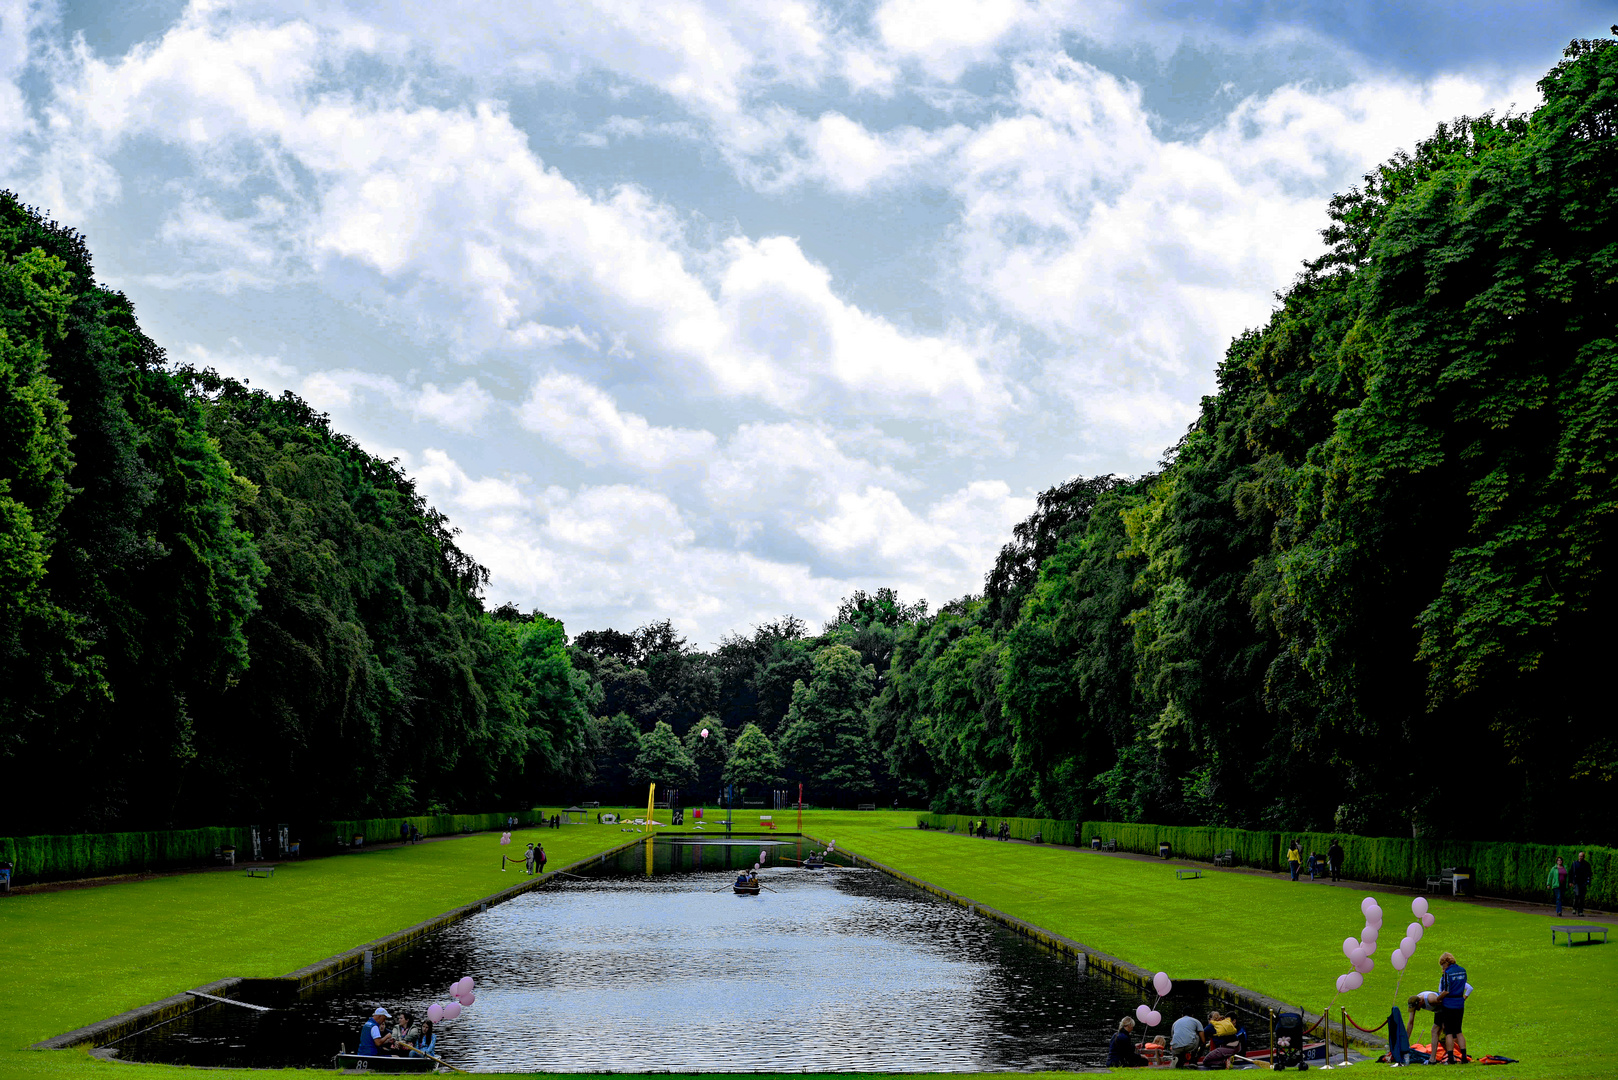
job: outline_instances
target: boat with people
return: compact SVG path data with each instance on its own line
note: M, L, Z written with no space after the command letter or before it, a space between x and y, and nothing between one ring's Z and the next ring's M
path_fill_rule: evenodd
M817 870L824 869L826 865L824 855L820 854L814 854L803 860L801 864L803 868Z
M333 1067L340 1072L361 1074L374 1073L430 1073L438 1066L433 1059L423 1057L402 1057L386 1055L361 1055L354 1053L341 1053L334 1056Z
M757 882L745 883L738 882L733 884L734 895L743 895L756 896L760 894L761 889Z

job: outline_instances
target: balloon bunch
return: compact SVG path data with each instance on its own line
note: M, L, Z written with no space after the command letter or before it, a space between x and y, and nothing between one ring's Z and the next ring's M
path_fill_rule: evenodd
M1411 902L1411 910L1416 919L1407 926L1405 937L1401 939L1399 946L1393 953L1390 959L1395 969L1402 972L1413 956L1416 946L1421 939L1426 928L1430 928L1435 923L1435 917L1429 910L1428 900L1418 896Z
M435 1024L445 1020L453 1020L459 1018L463 1009L469 1007L476 1001L473 977L467 976L453 984L450 989L450 995L453 1000L447 1004L433 1003L427 1010L428 1019Z
M500 845L508 845L512 843L511 832L509 831L502 834L499 841Z
M1172 989L1172 982L1165 972L1159 971L1153 977L1153 986L1159 998L1150 1007L1143 1003L1138 1006L1135 1013L1137 1021L1149 1028L1157 1026L1162 1022L1162 1016L1155 1006L1161 1003L1162 998L1167 996Z
M1365 897L1360 906L1365 924L1358 938L1351 936L1344 939L1342 950L1353 970L1338 977L1335 985L1338 994L1350 992L1363 986L1364 979L1375 967L1374 954L1378 946L1378 939L1384 919L1382 910L1374 897Z

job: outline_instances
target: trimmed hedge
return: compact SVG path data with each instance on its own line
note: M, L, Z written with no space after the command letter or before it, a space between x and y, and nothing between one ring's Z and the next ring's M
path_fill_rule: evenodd
M245 827L213 827L188 830L36 836L0 838L0 859L13 863L13 882L17 884L138 872L190 865L210 860L216 848L233 845L240 851L250 851L250 830Z
M13 864L13 883L18 885L179 868L211 862L216 848L236 846L239 862L251 857L251 829L241 826L146 832L0 837L0 860ZM329 853L350 842L354 835L364 835L366 844L398 841L401 822L414 824L425 837L506 829L507 813L489 814L425 816L338 821L294 827L293 838L300 840L303 854ZM543 812L536 810L515 815L523 825L533 823Z
M1013 818L1000 818L988 817L991 836L1002 820L1009 821L1012 839L1031 840L1036 833L1041 834L1043 842L1070 845L1077 844L1077 822L1051 819ZM967 832L975 817L966 815L928 814L918 815L918 827L959 832Z
M1570 864L1578 850L1584 850L1593 866L1593 881L1586 905L1608 910L1618 907L1618 849L1588 845L1555 847L1541 844L1353 836L1344 834L1262 831L1088 821L1081 823L1081 845L1094 838L1117 840L1121 850L1156 855L1159 841L1168 841L1175 857L1209 861L1227 849L1235 849L1238 864L1273 871L1286 870L1285 852L1291 841L1298 841L1306 858L1311 851L1324 855L1334 835L1345 849L1344 873L1353 879L1403 887L1421 887L1444 866L1468 866L1474 869L1476 891L1482 895L1547 902L1546 874L1559 854Z

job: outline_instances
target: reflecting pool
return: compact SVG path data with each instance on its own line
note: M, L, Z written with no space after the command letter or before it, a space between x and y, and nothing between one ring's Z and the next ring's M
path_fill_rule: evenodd
M591 878L540 889L454 925L362 973L338 979L262 1013L222 1005L116 1043L122 1058L213 1065L329 1066L340 1045L354 1050L360 1025L375 1004L420 1014L464 974L475 977L478 1001L457 1020L441 1024L437 1054L458 1067L478 1071L947 1071L1076 1069L1103 1065L1108 1036L1140 1000L1131 988L1103 976L1081 976L1073 963L961 908L869 869L798 870L789 860L802 849L791 843L769 849L761 876L769 890L756 897L736 896L729 887L736 870L759 860L758 844L660 844L652 852L650 876L643 848L605 861ZM1163 1004L1166 1017L1202 1007L1201 1000Z

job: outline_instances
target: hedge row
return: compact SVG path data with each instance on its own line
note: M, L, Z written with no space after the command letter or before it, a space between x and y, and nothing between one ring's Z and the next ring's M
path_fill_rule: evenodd
M1012 818L988 818L991 836L1003 820L1009 822L1011 837L1020 840L1032 840L1036 834L1040 835L1043 842L1072 845L1077 843L1077 827L1075 822L1050 819ZM923 814L918 817L918 827L966 833L978 818L965 815Z
M1334 836L1345 849L1344 873L1352 879L1419 889L1444 866L1471 866L1478 894L1542 902L1548 900L1547 873L1559 854L1570 866L1578 850L1584 850L1594 869L1588 905L1608 910L1618 907L1618 849L1586 845L1555 847L1540 844L1377 837L1301 832L1292 833L1087 821L1080 825L1081 844L1093 838L1117 840L1121 850L1156 855L1161 841L1170 843L1174 856L1208 861L1229 848L1235 850L1237 864L1278 871L1286 868L1285 852L1295 840L1306 857L1311 851L1324 855Z
M251 856L251 828L243 826L148 832L0 837L0 860L12 863L14 884L68 880L193 866L210 862L216 849L234 845L239 862ZM542 811L534 810L511 815L506 813L369 819L302 824L293 828L291 838L300 841L303 854L325 854L350 843L354 835L363 835L367 844L398 841L401 823L414 824L425 837L504 829L509 816L516 816L525 826L538 818Z
M232 844L243 851L250 848L250 830L245 827L213 827L188 830L36 836L0 838L0 859L13 864L13 882L19 884L137 872L197 864L211 859L215 849Z

